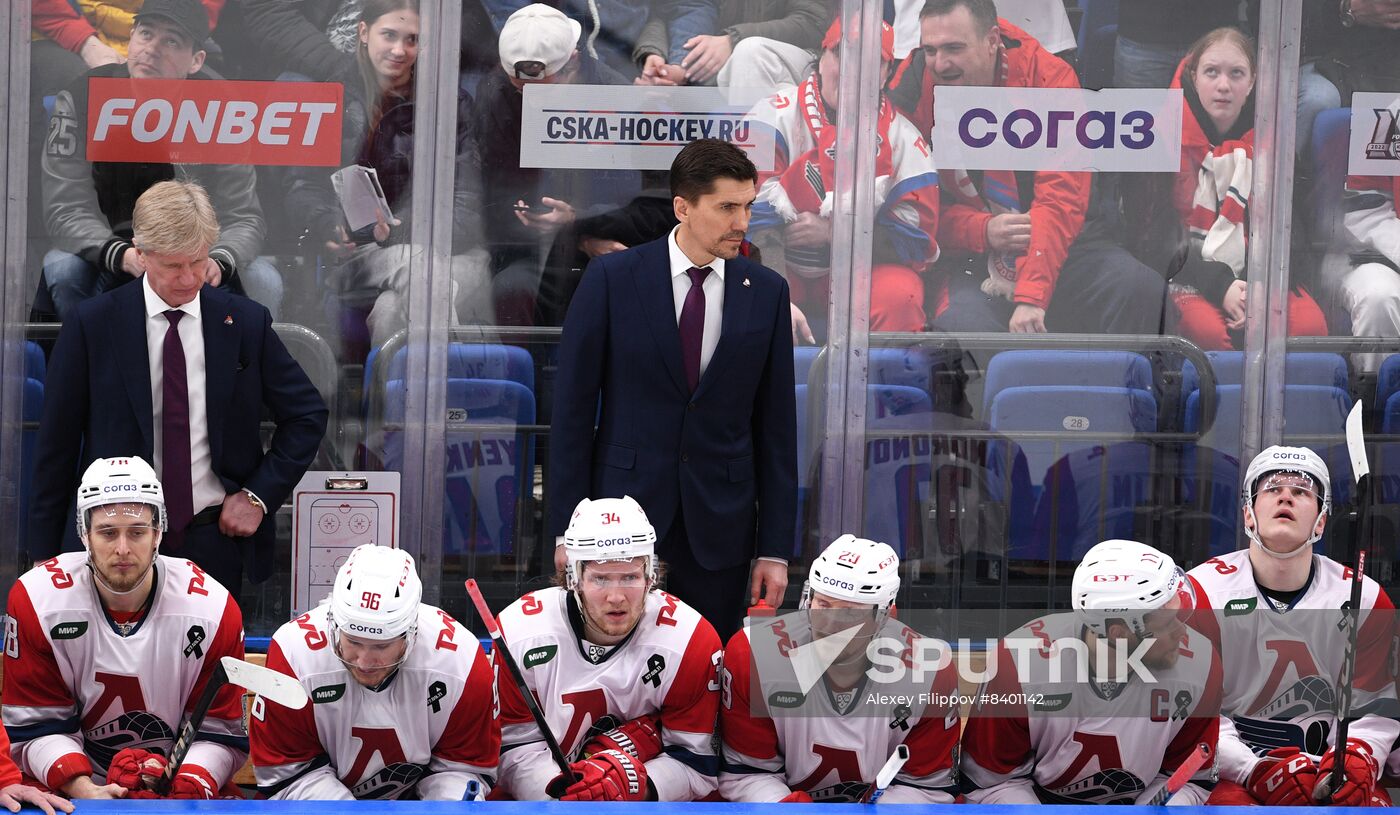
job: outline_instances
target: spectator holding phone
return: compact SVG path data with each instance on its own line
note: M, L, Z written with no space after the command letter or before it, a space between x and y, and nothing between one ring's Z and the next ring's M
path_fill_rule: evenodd
M629 180L635 188L637 172L520 167L521 133L525 87L534 84L622 85L629 80L577 46L583 26L555 8L537 2L512 13L503 26L497 43L501 64L479 86L478 136L482 159L486 207L485 221L492 260L497 317L504 324L533 324L535 304L547 255L556 240L575 241L575 221L619 204L606 196Z
M325 252L337 268L331 282L347 305L370 307L368 320L372 343L380 345L407 323L407 296L410 253L411 185L414 155L415 69L419 54L420 19L416 0L365 0L359 16L357 62L361 80L346 87L342 164L374 168L394 219L379 218L376 223L352 233L348 228L327 168L299 168L289 172L285 211L301 218L301 244L306 252ZM453 200L453 254L450 260L454 305L454 324L493 324L487 254L482 248L480 164L472 129L473 106L466 92L459 92L457 108L456 163Z

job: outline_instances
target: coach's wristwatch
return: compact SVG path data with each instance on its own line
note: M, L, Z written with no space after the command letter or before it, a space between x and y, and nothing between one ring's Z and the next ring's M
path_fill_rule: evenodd
M263 501L255 494L250 490L245 488L242 491L248 499L249 503L258 508L264 515L268 514L267 508Z
M1340 0L1339 12L1340 20L1343 27L1350 28L1356 25L1356 20L1351 8L1352 0Z

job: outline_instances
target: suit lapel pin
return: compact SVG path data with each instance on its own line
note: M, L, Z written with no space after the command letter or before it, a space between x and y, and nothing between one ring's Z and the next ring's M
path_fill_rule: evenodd
M750 279L746 277L742 282L743 287L749 287L751 286Z
M224 323L226 325L233 325L234 321L230 314L225 316Z

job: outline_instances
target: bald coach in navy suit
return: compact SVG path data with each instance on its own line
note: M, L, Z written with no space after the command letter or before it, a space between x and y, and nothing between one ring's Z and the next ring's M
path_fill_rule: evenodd
M740 149L719 140L699 140L680 151L671 168L670 185L679 226L663 239L592 260L573 298L564 324L550 440L549 533L561 536L579 499L629 495L638 500L657 531L659 556L668 564L667 590L701 612L725 639L737 629L747 606L761 597L775 607L781 604L787 581L786 559L793 549L796 505L796 439L790 298L786 281L774 271L747 260L740 252L756 190L757 171ZM562 564L562 547L556 547L556 565Z

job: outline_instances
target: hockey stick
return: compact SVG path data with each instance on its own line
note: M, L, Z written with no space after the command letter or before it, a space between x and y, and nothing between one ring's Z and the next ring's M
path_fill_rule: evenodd
M491 613L475 580L469 578L465 583L467 591L488 631L494 649L500 656L499 662L504 664L511 679L523 699L544 739L548 748L562 775L571 782L577 778L550 728L533 692L526 683L520 669L509 651L497 621Z
M167 795L174 779L193 745L196 736L217 693L227 684L232 684L291 709L300 709L308 703L308 696L300 682L277 671L229 656L221 657L195 706L182 723L162 774L156 783L155 791L162 796Z
M1357 503L1359 516L1356 564L1353 572L1349 603L1343 610L1343 620L1348 628L1346 645L1338 678L1338 691L1336 712L1337 726L1334 744L1334 763L1328 776L1319 779L1313 791L1314 802L1325 804L1330 803L1332 793L1344 783L1344 761L1341 754L1345 751L1351 706L1356 657L1362 584L1371 523L1370 501L1371 481L1361 425L1362 407L1359 401L1353 406L1346 423L1346 435L1347 447L1357 488Z
M906 744L899 744L887 761L877 774L875 781L870 785L858 803L875 804L879 799L910 757L910 750Z
M1200 743L1193 751L1178 767L1167 780L1164 786L1147 802L1147 806L1157 806L1166 805L1191 779L1204 765L1211 755L1211 749L1208 743Z

